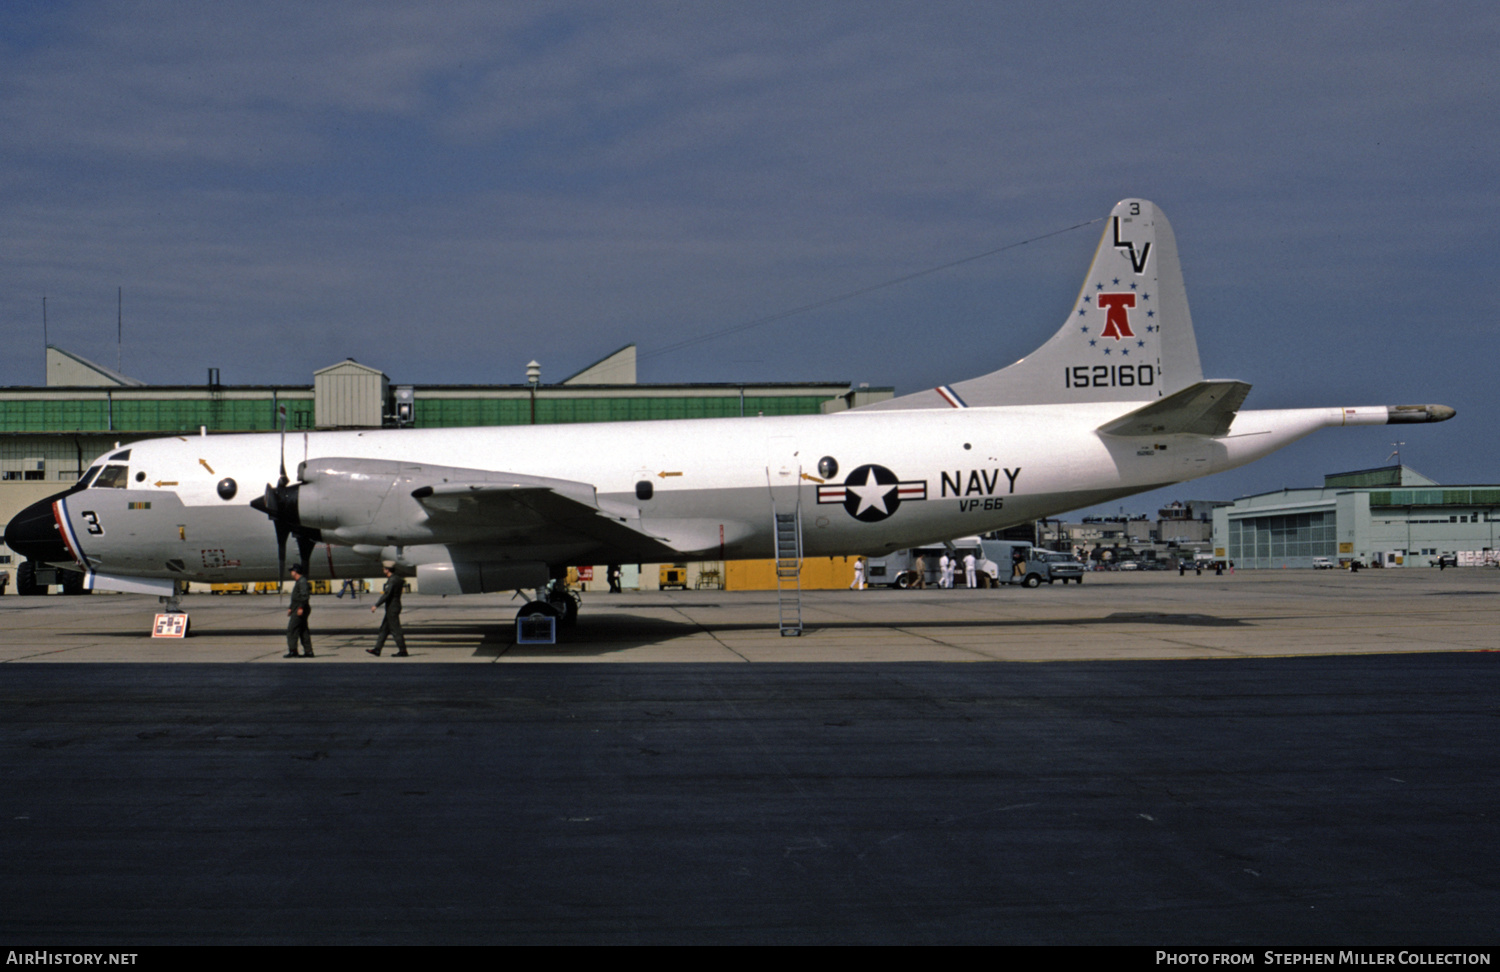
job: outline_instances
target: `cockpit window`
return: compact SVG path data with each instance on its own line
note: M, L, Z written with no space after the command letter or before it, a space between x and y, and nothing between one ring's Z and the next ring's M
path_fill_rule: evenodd
M89 468L81 478L78 484L79 488L87 488L99 471L100 467L96 465Z
M128 461L130 458L131 450L127 448L110 456L109 459L113 461Z
M93 482L93 488L118 488L123 489L128 487L128 466L111 464L106 466Z

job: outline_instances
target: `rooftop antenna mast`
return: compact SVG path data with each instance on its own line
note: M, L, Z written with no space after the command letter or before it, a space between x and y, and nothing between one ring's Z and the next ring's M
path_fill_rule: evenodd
M1401 463L1400 456L1400 447L1404 445L1404 441L1398 441L1392 443L1394 450L1392 454L1386 458L1389 459L1394 458L1398 467Z
M122 294L123 290L122 286L117 288L117 372L122 372Z

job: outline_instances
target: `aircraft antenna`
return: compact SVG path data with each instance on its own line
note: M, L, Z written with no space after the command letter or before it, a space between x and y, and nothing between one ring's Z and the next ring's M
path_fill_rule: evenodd
M772 323L800 314L851 299L992 256L1019 247L1101 222L1107 217L1098 217L1062 228L888 280L856 289L673 343L639 354L638 360L668 354L679 350Z

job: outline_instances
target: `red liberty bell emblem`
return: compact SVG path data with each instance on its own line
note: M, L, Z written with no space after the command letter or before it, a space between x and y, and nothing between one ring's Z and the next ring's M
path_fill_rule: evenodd
M1106 323L1100 337L1117 339L1131 338L1135 336L1130 326L1127 309L1136 306L1136 295L1132 293L1099 293L1097 297L1099 307L1106 310Z

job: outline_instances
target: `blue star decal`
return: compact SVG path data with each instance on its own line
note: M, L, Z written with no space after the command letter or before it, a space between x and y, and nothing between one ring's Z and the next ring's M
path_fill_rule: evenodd
M1106 356L1110 354L1111 353L1111 349L1107 348L1103 351Z
M1119 278L1113 278L1112 282L1114 286L1115 285L1118 285L1120 282Z
M1097 341L1093 339L1089 340L1089 346L1093 347L1094 346L1096 345Z
M1086 325L1080 328L1080 329L1082 333L1088 333L1089 329Z
M1143 293L1142 297L1143 301L1151 299L1150 298L1150 294L1148 293Z
M1147 312L1147 316L1150 317L1154 317L1154 311L1152 310L1148 310Z
M1102 290L1104 285L1101 283L1096 283L1096 289L1101 290Z
M1122 349L1121 354L1122 352L1122 356L1128 356L1129 352L1128 349Z
M1155 331L1154 327L1148 325L1146 329L1148 333L1151 333Z

